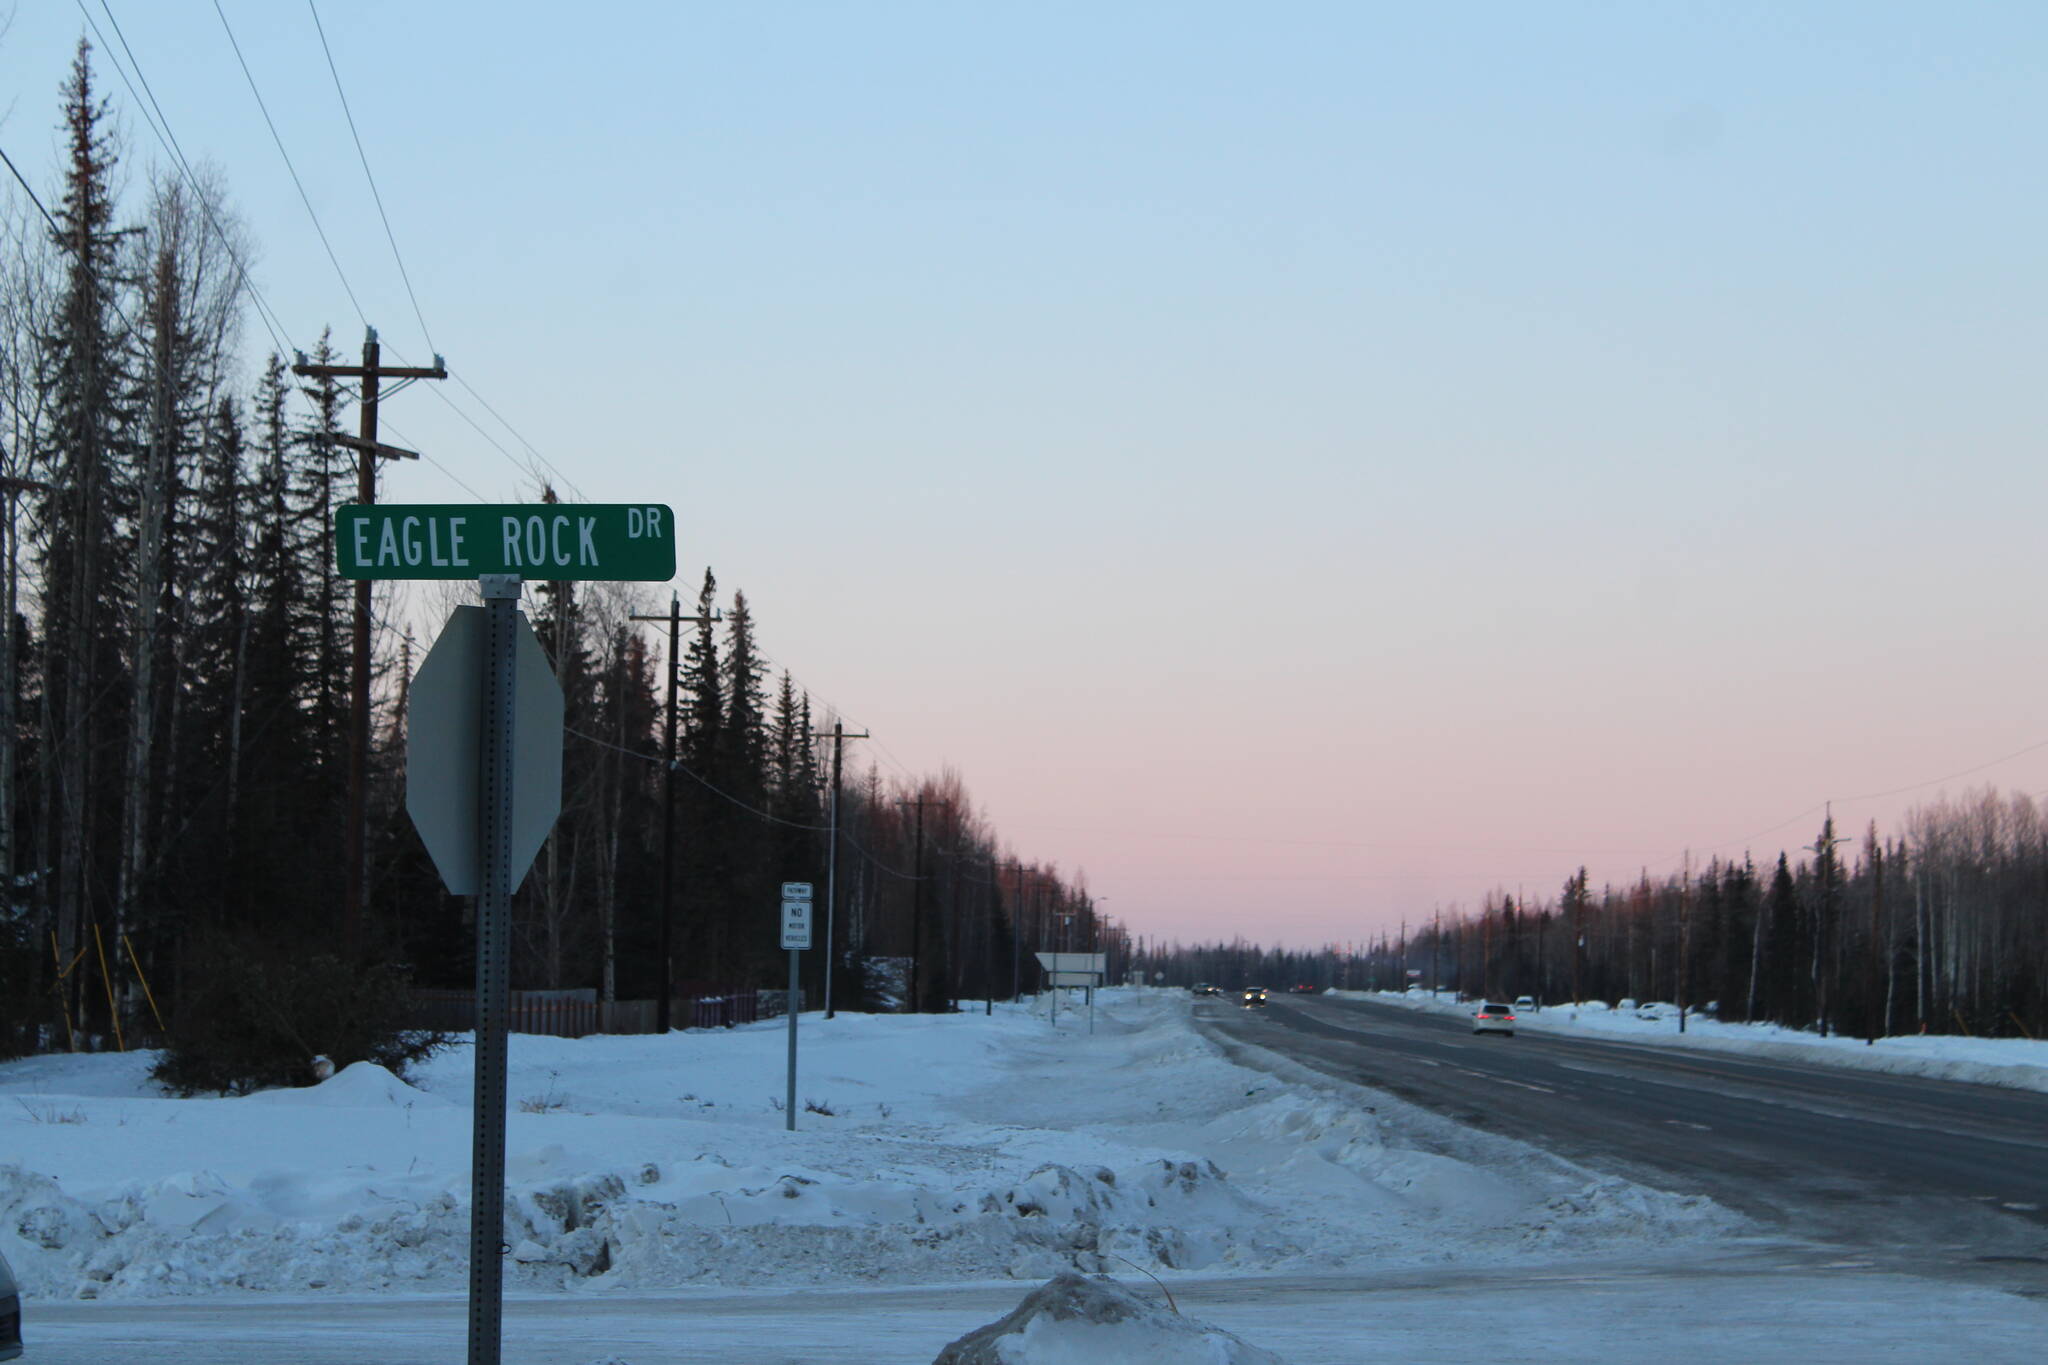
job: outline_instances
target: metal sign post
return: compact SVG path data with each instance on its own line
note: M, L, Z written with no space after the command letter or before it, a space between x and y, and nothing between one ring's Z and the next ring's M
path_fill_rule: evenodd
M806 882L784 882L781 889L781 946L789 952L789 983L786 1005L788 1020L787 1091L785 1110L787 1131L794 1131L796 1126L796 1087L798 1042L799 952L811 947L811 925L813 884Z
M1039 952L1034 955L1045 972L1048 986L1052 989L1055 1003L1062 988L1078 986L1087 988L1089 995L1090 1029L1092 1033L1093 1007L1093 990L1105 979L1107 953L1057 952Z
M560 803L564 700L552 668L517 608L523 578L623 581L670 579L675 573L675 519L667 505L412 506L346 504L335 511L335 570L350 580L476 578L486 606L457 608L412 681L407 723L406 807L449 892L476 897L477 946L468 1346L468 1365L500 1365L504 1239L504 1175L511 896L555 822Z
M511 880L515 739L516 655L520 577L491 574L480 579L486 614L478 784L479 807L475 1059L473 1102L472 1211L469 1259L468 1365L498 1365L501 1358L504 1233L504 1183Z

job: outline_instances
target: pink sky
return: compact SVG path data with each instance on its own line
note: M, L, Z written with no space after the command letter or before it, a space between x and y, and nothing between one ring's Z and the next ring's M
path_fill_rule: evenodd
M1084 868L1112 914L1144 933L1318 941L1362 936L1501 887L1549 896L1582 861L1599 881L1674 870L1681 856L1810 842L1818 816L1762 833L1831 797L1847 830L1937 792L1849 801L1998 759L2048 738L2038 525L2048 494L2038 399L2048 300L2047 92L2042 7L1749 6L1380 7L631 7L597 18L516 2L485 27L466 9L367 0L327 30L421 307L404 290L309 16L294 6L227 6L350 287L337 279L214 16L129 4L124 34L186 153L219 166L260 249L262 284L293 346L331 326L346 351L373 320L395 360L443 352L463 383L420 387L386 404L386 438L432 457L390 473L388 501L531 498L528 442L568 474L569 497L676 507L686 600L707 563L754 602L768 652L887 746L886 769L956 767L1019 854ZM82 21L69 6L25 5L0 43L10 154L45 180L56 163L55 98ZM161 154L122 82L108 78L133 184ZM1958 780L2048 789L2048 750Z

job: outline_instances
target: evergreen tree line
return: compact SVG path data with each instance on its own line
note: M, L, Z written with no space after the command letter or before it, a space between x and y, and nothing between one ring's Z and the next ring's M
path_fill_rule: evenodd
M446 895L403 810L407 684L421 657L384 584L375 596L366 852L369 911L359 946L340 942L349 731L350 591L334 572L334 511L354 496L355 455L335 440L352 418L353 395L332 379L297 380L275 353L248 370L241 344L251 246L218 176L151 170L121 203L117 140L84 43L61 93L64 162L44 208L10 195L0 309L0 849L0 1052L175 1032L197 1014L264 1004L286 1036L307 1031L293 1000L347 998L347 983L471 985L473 930L467 902ZM707 571L682 660L676 763L665 763L667 664L632 620L636 603L623 584L530 584L529 615L565 692L563 815L515 899L515 987L595 987L607 998L648 998L658 983L664 849L674 890L674 967L680 993L779 984L778 882L818 884L821 949L831 786L823 719L786 673L771 677L744 592L724 599ZM870 767L843 784L838 1004L901 998L913 960L922 1009L1029 986L1050 924L1115 939L1077 883L1004 851L957 775L886 782ZM809 989L821 989L821 951L805 954ZM926 800L922 843L904 801ZM324 334L309 359L337 360Z
M1291 953L1245 944L1141 948L1149 965L1175 984L1311 984L1319 988L1394 989L1407 985L1504 1000L1527 994L1541 1002L1655 1000L1737 1021L1764 1021L1829 1033L1874 1037L1911 1031L2044 1038L2048 1030L2048 823L2032 795L1983 789L1911 810L1901 835L1881 839L1873 822L1858 841L1839 836L1830 814L1809 846L1781 852L1762 868L1751 858L1710 861L1698 871L1593 888L1581 867L1551 900L1492 895L1477 911L1441 913L1370 942Z

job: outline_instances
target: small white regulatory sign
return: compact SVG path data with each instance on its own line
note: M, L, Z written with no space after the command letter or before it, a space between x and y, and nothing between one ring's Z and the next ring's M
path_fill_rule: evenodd
M812 946L812 904L807 900L786 900L781 904L781 948L787 950L809 950Z
M781 889L781 899L785 902L799 901L808 902L813 900L813 884L805 882L784 882Z

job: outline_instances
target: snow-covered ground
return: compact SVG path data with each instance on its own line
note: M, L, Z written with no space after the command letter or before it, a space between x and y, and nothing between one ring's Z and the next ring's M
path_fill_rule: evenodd
M806 1016L798 1094L816 1107L788 1134L779 1108L785 1036L781 1023L657 1037L514 1038L507 1162L515 1290L1040 1281L1060 1268L1169 1275L1305 1272L1659 1248L1728 1231L1736 1222L1716 1206L1595 1176L1520 1145L1476 1135L1453 1155L1398 1104L1361 1105L1358 1092L1284 1081L1230 1064L1192 1030L1181 992L1105 992L1094 1035L1071 1009L1057 1024L1025 1008L945 1016ZM146 1054L39 1057L0 1066L0 1245L32 1297L134 1297L242 1291L445 1291L465 1284L471 1054L461 1047L422 1066L412 1085L362 1063L317 1086L234 1098L165 1099L148 1083Z
M916 1362L1007 1310L1061 1268L1109 1272L1145 1298L1173 1290L1183 1313L1301 1365L1504 1353L1518 1360L1688 1354L1710 1339L1741 1359L2030 1359L2048 1323L2048 1308L1989 1290L1916 1280L1759 1238L1715 1205L1642 1189L1333 1081L1240 1068L1193 1030L1182 992L1106 991L1092 1036L1076 1011L913 1017L805 1016L799 1095L815 1102L793 1135L783 1130L783 1026L633 1038L512 1040L507 1362L588 1365L591 1361ZM32 1358L68 1365L122 1358L246 1365L454 1359L463 1333L471 1069L464 1047L423 1066L412 1085L359 1065L316 1087L233 1098L164 1099L146 1082L147 1055L36 1058L0 1065L0 1246L25 1282ZM1018 1365L1128 1365L1129 1345L1044 1332Z
M1609 1003L1594 1001L1574 1006L1567 1003L1517 1011L1516 1029L1672 1046L1747 1053L1783 1061L1796 1061L2048 1092L2048 1041L1927 1034L1884 1037L1871 1044L1856 1036L1821 1037L1816 1033L1770 1024L1723 1023L1709 1015L1689 1011L1681 1035L1675 1005L1659 1005L1660 1019L1641 1018L1636 1010L1612 1009ZM1378 992L1330 990L1328 996L1372 1001L1440 1014L1469 1017L1477 1005L1457 1003L1449 992L1433 997L1425 990Z

